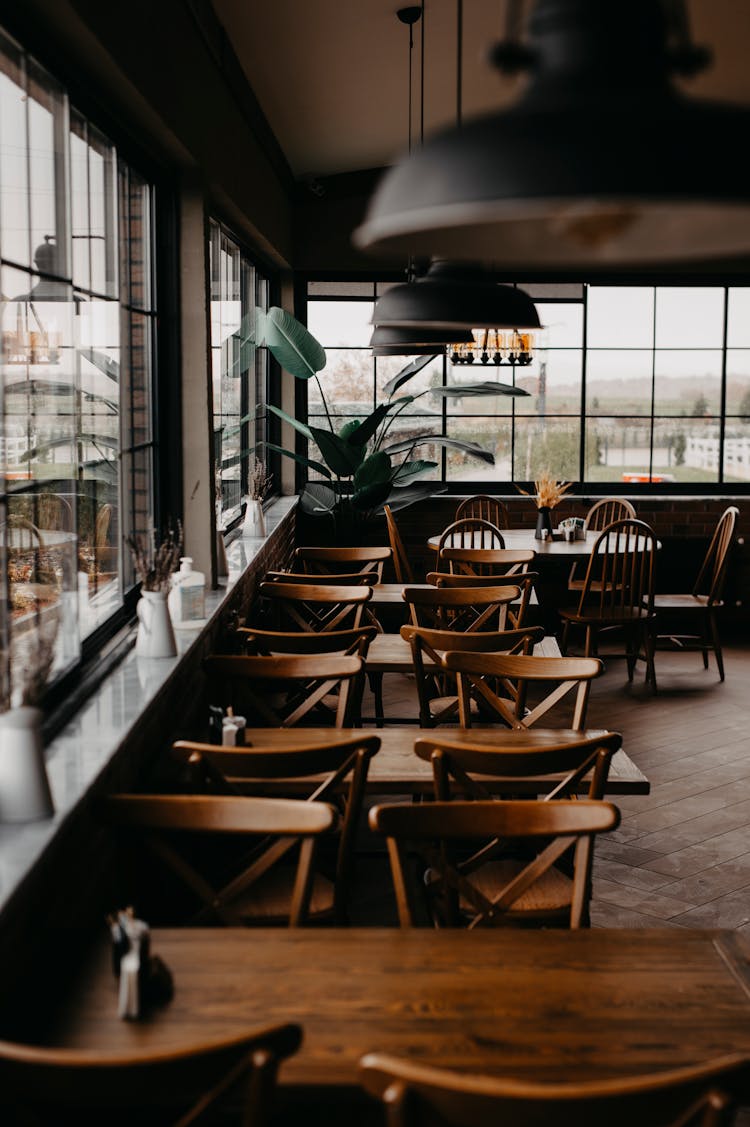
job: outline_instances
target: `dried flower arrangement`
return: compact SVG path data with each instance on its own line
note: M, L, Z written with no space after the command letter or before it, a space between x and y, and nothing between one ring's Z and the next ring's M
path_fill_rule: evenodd
M271 487L273 478L272 474L267 473L265 463L259 458L256 455L250 469L248 489L248 496L253 500L258 500L262 501L268 493Z
M147 536L134 535L125 537L125 542L130 550L135 570L144 591L168 591L172 574L178 567L183 545L183 532L181 522L178 520L176 533L170 524L157 545L155 531L152 526Z
M545 471L541 473L535 481L535 494L531 494L517 485L518 491L524 495L533 497L538 508L555 508L563 496L571 488L572 482L558 481Z

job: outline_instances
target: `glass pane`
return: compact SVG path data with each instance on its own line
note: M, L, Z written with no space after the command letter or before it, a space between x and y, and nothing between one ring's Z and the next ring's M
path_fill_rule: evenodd
M361 301L309 301L307 311L308 329L325 348L348 347L359 347L366 348L369 344L373 328L371 322L375 302Z
M31 243L35 264L40 271L63 276L68 272L67 235L68 211L65 188L65 150L69 135L66 125L65 100L58 86L37 66L27 60L28 72L28 127L29 201L31 221Z
M675 351L659 351L655 355L655 413L693 416L698 417L714 417L721 412L721 385L722 353L718 351Z
M590 347L625 348L650 348L653 344L654 292L653 287L604 287L592 286L588 288L587 309L587 342Z
M425 409L439 410L439 400L434 397L423 394L431 387L441 386L443 379L443 356L436 356L430 360L426 366L391 396L395 399L404 396L421 396L404 410L408 413L423 413ZM377 404L383 404L387 397L384 390L386 384L410 364L413 360L422 358L403 356L375 357Z
M651 427L650 420L634 417L587 419L586 471L588 480L618 483L630 481L648 481L650 473L650 457Z
M151 275L151 212L152 194L150 186L132 170L128 170L121 205L121 209L127 218L127 223L121 222L123 245L121 256L121 277L128 277L129 294L122 297L138 309L153 309Z
M647 415L651 412L653 355L652 350L594 350L587 353L587 394L586 413L592 415L629 415L640 414Z
M152 328L151 319L143 314L131 313L127 319L129 330L125 343L127 351L123 369L123 406L126 412L125 419L129 420L130 434L125 436L125 445L136 446L152 440Z
M88 181L88 151L86 141L86 123L76 115L71 118L70 147L71 215L73 282L78 288L89 290L91 285L90 262L89 200Z
M543 350L535 356L530 366L516 369L516 382L518 386L530 392L530 398L513 398L516 414L543 416L548 414L559 415L566 414L579 415L581 408L582 380L582 351L572 349L568 351Z
M727 350L727 380L726 411L728 415L736 414L750 418L750 350Z
M317 296L348 297L372 297L374 286L373 282L326 282L314 281L308 283L308 294L311 298Z
M477 443L495 456L495 465L490 465L474 456L454 450L448 449L446 457L447 480L498 480L507 481L511 479L511 446L512 420L485 416L467 417L460 419L448 419L447 436L458 440Z
M570 303L548 303L538 302L536 306L543 328L541 333L537 332L537 349L546 348L581 348L583 344L583 305Z
M373 395L374 385L374 367L372 353L366 349L329 349L327 353L326 368L317 375L330 411L339 414L366 416L374 409ZM317 381L312 379L307 382L309 410L314 412L323 411L323 406Z
M123 523L122 536L148 536L153 526L153 451L150 446L145 449L124 453L121 461L124 499L126 507L122 515ZM123 571L125 589L135 583L135 578L129 552L123 554Z
M656 293L656 348L720 348L723 342L724 289L716 287L658 287Z
M750 347L750 287L733 287L729 289L728 300L727 346L736 348Z
M743 419L728 419L726 424L724 452L724 480L728 482L738 482L747 483L750 479L750 417Z
M117 296L117 284L115 240L116 226L115 164L114 151L104 138L97 136L90 128L88 134L89 150L89 229L91 272L91 287L96 293Z
M669 419L656 419L654 423L653 480L692 482L718 481L720 429L718 420L711 423L695 420L673 418Z
M580 420L550 418L539 420L527 418L517 418L515 423L514 480L533 481L545 470L555 478L576 481L579 477Z
M17 49L0 34L0 244L4 258L26 266L31 264L28 198L27 132L26 97L24 88L23 61Z

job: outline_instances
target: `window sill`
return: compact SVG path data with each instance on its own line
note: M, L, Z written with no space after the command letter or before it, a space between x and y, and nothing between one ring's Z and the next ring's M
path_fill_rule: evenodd
M46 761L55 810L51 818L35 822L0 824L0 915L33 867L50 847L78 805L100 778L144 711L169 681L187 655L221 614L229 594L262 548L267 538L240 535L227 549L229 576L218 590L206 592L207 621L194 629L176 629L178 653L176 658L156 659L137 658L134 651L135 627L130 630L130 646L124 658L105 678L83 706L46 748ZM268 536L274 531L296 504L296 497L284 497L275 502L265 511Z

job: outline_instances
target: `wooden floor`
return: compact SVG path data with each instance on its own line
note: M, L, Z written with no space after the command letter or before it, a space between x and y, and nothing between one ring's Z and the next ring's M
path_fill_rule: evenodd
M592 925L612 927L731 927L750 937L750 647L725 647L726 682L720 683L713 660L708 671L703 670L700 653L657 653L658 696L654 697L644 684L642 666L638 669L633 687L628 687L623 661L612 659L603 678L594 683L587 722L590 727L605 727L622 732L627 752L651 780L651 795L617 799L624 818L618 831L597 841ZM356 914L359 925L396 922L384 857L363 843L358 886L362 891ZM396 674L385 676L386 715L416 715L414 682Z

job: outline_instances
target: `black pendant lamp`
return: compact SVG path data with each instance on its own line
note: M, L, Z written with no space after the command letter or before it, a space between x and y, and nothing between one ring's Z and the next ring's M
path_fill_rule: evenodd
M744 170L744 140L750 133L750 109L685 97L671 84L672 73L694 73L707 63L707 54L690 43L683 0L534 0L527 43L507 42L494 49L494 61L501 67L531 71L525 93L511 109L474 120L438 135L386 173L354 238L359 247L390 254L401 252L492 263L504 270L636 266L739 254L750 250L750 184Z
M445 351L445 345L454 342L470 345L474 339L469 329L452 331L448 330L436 330L408 327L376 325L373 331L370 344L374 356L436 355Z

